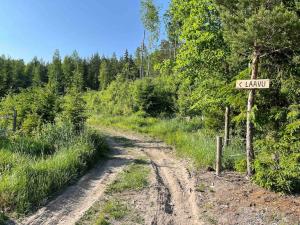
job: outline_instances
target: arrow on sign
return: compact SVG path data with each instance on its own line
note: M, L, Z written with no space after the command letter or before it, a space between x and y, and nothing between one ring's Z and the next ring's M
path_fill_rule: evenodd
M239 84L239 88L240 88L244 87L240 84L242 84L242 80L241 82L240 80L238 86Z

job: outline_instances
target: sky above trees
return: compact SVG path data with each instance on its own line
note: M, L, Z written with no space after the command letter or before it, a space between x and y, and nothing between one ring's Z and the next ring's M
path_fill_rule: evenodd
M98 52L102 55L110 56L114 52L119 56L123 54L127 48L130 53L134 53L135 49L141 42L143 34L143 27L140 18L140 0L112 0L108 1L104 0L87 0L83 1L75 0L47 0L43 1L29 0L25 1L21 0L2 0L0 11L0 54L8 55L14 58L21 58L28 62L35 56L42 58L47 61L51 60L54 50L59 49L62 56L69 54L75 50L79 52L81 56L89 56L93 53ZM156 4L163 10L167 8L168 4L168 0L155 0Z

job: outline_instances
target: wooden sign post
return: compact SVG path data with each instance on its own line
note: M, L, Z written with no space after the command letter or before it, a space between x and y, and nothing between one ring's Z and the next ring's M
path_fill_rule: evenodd
M246 134L246 143L247 165L247 174L250 178L253 174L252 164L254 159L253 140L253 124L251 120L251 114L254 103L255 91L255 89L268 89L270 86L270 80L268 79L256 79L258 70L258 58L255 57L254 59L251 77L251 80L237 80L236 83L236 88L239 89L243 89L250 90L249 93L247 107L247 113Z

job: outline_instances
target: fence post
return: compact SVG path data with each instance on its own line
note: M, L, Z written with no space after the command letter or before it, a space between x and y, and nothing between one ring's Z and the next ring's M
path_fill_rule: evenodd
M16 132L17 124L17 111L14 107L13 112L14 112L13 115L13 132Z
M224 145L225 147L228 146L229 138L229 129L230 113L230 109L227 105L225 112L225 125L224 140Z
M219 176L221 172L222 162L222 137L218 136L217 137L217 141L216 156L216 175Z

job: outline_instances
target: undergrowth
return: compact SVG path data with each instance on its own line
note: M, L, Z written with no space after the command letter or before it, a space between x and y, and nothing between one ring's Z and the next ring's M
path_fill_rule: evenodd
M94 131L86 129L79 133L72 129L71 125L62 124L60 125L49 124L37 133L30 136L22 137L24 136L7 137L0 145L0 210L8 212L15 211L19 213L26 213L42 204L54 193L60 190L65 186L73 182L88 169L100 158L105 154L107 147L102 136Z

